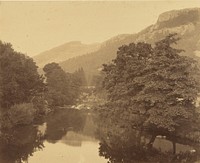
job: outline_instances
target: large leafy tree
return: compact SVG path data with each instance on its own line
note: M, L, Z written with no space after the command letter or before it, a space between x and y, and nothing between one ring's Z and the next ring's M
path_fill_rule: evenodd
M67 105L74 104L79 96L81 91L81 86L85 86L86 84L86 82L83 69L79 69L79 70L73 73L68 73L63 70L59 65L58 63L53 62L46 65L45 65L43 69L45 73L47 86L48 90L47 94L47 98L50 106L62 106Z
M109 134L113 132L115 134L124 133L121 131L129 131L134 130L138 131L138 137L140 137L143 132L151 133L152 137L149 143L151 145L155 139L156 135L164 135L172 139L184 132L192 132L198 128L198 113L195 105L200 89L200 73L197 62L193 59L188 57L179 55L181 51L172 47L172 45L179 39L173 34L168 36L164 39L152 45L140 42L136 44L134 43L120 47L116 57L111 64L104 65L105 78L104 81L104 86L108 94L108 98L106 104L101 107L100 114L101 119L104 118L111 126L112 130L107 126L106 131L110 130ZM112 127L119 129L115 131Z
M58 64L53 62L46 65L45 65L43 69L45 73L47 86L48 89L47 96L49 104L49 105L54 106L62 106L66 104L69 104L70 100L69 89L69 79L67 75Z
M17 52L13 50L12 46L8 43L4 43L0 42L0 80L1 84L0 89L0 95L1 103L0 103L2 108L8 108L13 105L16 104L30 102L34 96L35 96L41 93L44 89L43 78L39 75L37 71L37 67L34 61L29 57L23 54Z

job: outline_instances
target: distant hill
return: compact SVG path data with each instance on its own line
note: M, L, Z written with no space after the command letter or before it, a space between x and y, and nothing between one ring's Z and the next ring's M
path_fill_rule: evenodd
M87 79L90 80L92 79L92 76L98 73L99 69L101 69L103 63L106 63L112 60L116 55L116 54L118 47L124 44L131 42L132 41L124 41L124 38L127 38L127 36L133 36L131 35L119 35L110 39L105 42L103 42L99 50L98 51L87 54L69 59L63 62L61 62L59 63L64 70L68 72L73 72L82 66L87 76Z
M137 42L142 41L150 43L153 43L163 38L171 33L178 33L181 39L178 43L177 48L184 49L183 55L188 55L192 57L200 56L200 8L194 8L190 9L175 10L167 12L160 15L156 23L148 27L140 32L136 34L131 34L119 35L108 40L101 44L101 47L97 51L87 54L73 58L67 60L63 62L60 62L60 64L65 71L72 72L78 68L82 66L85 71L89 80L91 80L92 76L98 73L101 68L103 63L107 63L114 59L116 55L118 49L121 45L128 44L132 42Z
M62 45L49 50L41 53L33 57L33 58L38 66L41 68L46 64L52 62L61 62L66 60L70 58L85 54L93 52L98 50L100 46L101 45L97 43L95 44L84 44L78 41L72 41L74 42L69 42Z

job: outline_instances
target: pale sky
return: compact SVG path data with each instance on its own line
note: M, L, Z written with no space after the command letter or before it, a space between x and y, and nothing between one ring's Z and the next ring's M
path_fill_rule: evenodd
M97 1L99 2L91 1L67 2L63 1L57 2L35 2L31 1L23 2L0 2L0 40L11 43L15 50L22 52L30 56L36 55L41 52L52 48L70 41L79 41L86 43L102 42L110 38L119 34L129 34L138 32L148 26L152 24L156 23L159 14L169 10L187 8L200 7L200 0L177 1L173 0L147 1L128 1L124 2L120 1Z

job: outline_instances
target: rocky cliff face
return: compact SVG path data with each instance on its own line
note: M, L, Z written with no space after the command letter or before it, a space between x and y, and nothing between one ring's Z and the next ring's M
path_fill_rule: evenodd
M200 8L194 8L192 9L175 10L167 12L166 12L160 15L158 19L157 23L149 27L146 31L142 33L138 33L138 35L136 41L139 41L154 42L162 38L171 33L177 33L181 39L179 43L178 44L178 48L184 49L185 51L185 55L189 55L192 56L196 54L197 54L200 49Z
M162 24L166 22L168 22L169 25L169 21L173 27L173 25L175 26L182 25L193 22L197 22L200 21L200 8L193 8L191 9L175 10L166 12L161 14L158 19L157 24L161 25Z

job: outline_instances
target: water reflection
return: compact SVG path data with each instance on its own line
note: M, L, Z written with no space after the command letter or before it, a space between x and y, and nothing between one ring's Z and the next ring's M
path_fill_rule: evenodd
M79 131L83 130L84 124L85 126L86 115L78 110L71 109L66 111L61 110L57 110L57 111L48 116L46 122L47 122L46 137L47 141L53 143L55 143L63 137L67 132L71 130L75 131Z
M110 163L150 163L156 163L154 162L163 163L170 163L174 162L177 163L181 163L185 162L190 163L200 162L200 156L199 147L197 148L192 147L187 145L187 146L179 144L179 151L176 155L172 154L172 143L169 141L165 142L167 141L163 139L161 140L160 141L160 145L161 143L160 149L156 147L158 145L156 144L153 149L149 149L144 146L130 146L128 147L121 145L122 146L117 148L110 145L111 144L104 140L100 141L99 154L110 161L107 162ZM162 151L167 145L169 147L171 144L171 148L168 149L170 150Z
M199 147L194 146L194 144L176 144L177 154L173 155L172 151L173 147L171 141L170 141L161 137L157 137L153 145L153 149L148 149L146 145L149 141L150 137L145 133L139 135L137 131L132 129L132 130L121 128L115 124L111 124L101 121L101 126L94 124L93 116L86 111L69 109L63 109L50 114L42 125L37 125L23 126L7 130L2 130L0 133L0 163L19 163L23 162L36 163L42 163L46 162L51 163L64 163L68 162L73 163L117 163L154 162L186 162L191 163L200 161L200 152Z
M20 163L24 162L35 163L45 163L43 162L53 163L57 162L62 163L70 162L71 163L105 163L107 162L104 158L99 156L99 152L98 149L99 145L99 141L95 137L95 126L93 122L92 117L87 111L70 109L63 109L59 110L56 110L56 112L50 114L42 125L35 125L23 126L15 128L0 131L0 163Z
M150 163L156 163L154 162L163 163L169 163L173 162L178 163L186 162L189 163L200 162L200 147L198 144L190 143L186 141L182 144L176 143L176 154L173 154L173 143L165 138L161 136L156 138L152 148L148 148L148 143L151 137L147 133L143 132L143 133L139 135L137 130L120 128L119 126L111 124L105 123L101 123L98 129L98 136L100 141L99 146L99 155L104 157L104 158L109 160L108 163ZM183 140L179 142L183 142Z
M92 120L92 118L88 113L88 112L76 110L61 110L51 114L47 119L46 131L45 134L46 140L44 143L45 148L41 151L35 152L33 156L28 159L29 163L42 163L44 162L53 163L57 162L62 163L70 162L71 163L104 163L108 162L104 158L99 156L99 152L98 149L99 145L99 141L94 137L95 133L95 126Z
M21 163L25 162L34 163L45 163L43 162L53 163L57 162L62 163L70 162L71 163L105 163L107 162L105 158L99 156L99 141L95 137L95 125L90 114L86 111L82 110L66 109L60 109L53 113L49 114L45 121L42 125L35 125L23 126L15 128L0 131L0 163Z
M44 162L51 163L96 163L107 163L107 162L103 157L99 157L98 152L98 142L87 142L83 141L81 147L77 147L64 144L60 142L55 143L57 144L52 144L47 142L45 143L45 147L42 152L40 151L35 152L32 158L31 156L28 161L30 163L46 163Z
M43 148L44 147L43 143L44 139L43 135L38 131L36 127L32 126L22 126L24 127L19 127L7 130L5 130L1 131L0 146L0 162L3 163L20 163L23 161L27 160L29 156L33 155L34 152Z

